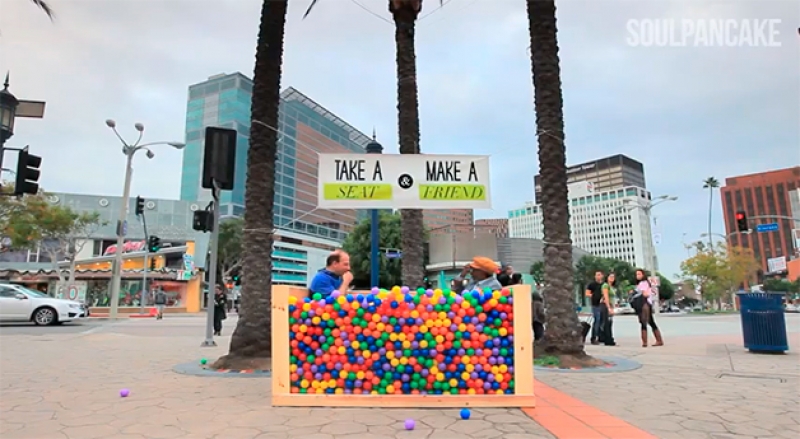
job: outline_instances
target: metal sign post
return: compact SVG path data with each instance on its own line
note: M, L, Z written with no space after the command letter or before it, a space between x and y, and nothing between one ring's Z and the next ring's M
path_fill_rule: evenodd
M212 190L213 200L213 228L209 243L209 250L210 254L208 266L209 276L207 291L207 315L205 341L200 345L203 347L210 347L217 346L213 338L214 333L213 329L215 307L214 303L217 280L217 262L218 256L217 252L218 248L220 209L219 195L220 191L217 182L213 182L214 187Z
M149 291L147 287L147 277L148 265L149 249L147 244L148 242L148 236L146 223L146 219L144 213L142 213L141 218L143 226L145 241L144 249L145 251L143 262L142 291L140 299L140 314L145 314L146 299L149 294Z

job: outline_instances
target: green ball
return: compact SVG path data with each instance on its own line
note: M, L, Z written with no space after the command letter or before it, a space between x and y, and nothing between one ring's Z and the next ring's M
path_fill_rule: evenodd
M322 299L322 295L320 293L316 293L312 295L313 300L318 301Z
M204 365L207 364L207 360L206 358L202 358L200 361L200 364Z

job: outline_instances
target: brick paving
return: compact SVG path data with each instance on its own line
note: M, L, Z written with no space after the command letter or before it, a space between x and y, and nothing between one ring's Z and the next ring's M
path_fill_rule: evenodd
M9 333L0 326L0 436L4 439L53 439L260 438L347 439L422 438L428 439L483 438L530 439L556 437L519 410L475 409L470 421L459 420L457 410L335 409L271 408L269 402L270 381L266 378L214 378L180 375L170 371L175 364L205 357L212 359L226 352L228 337L218 338L218 348L199 348L203 337L202 318L168 318L162 321L133 319L87 327L88 332L60 332L58 328L41 328L23 333ZM792 352L782 356L758 356L743 351L734 316L701 319L693 317L660 318L668 346L643 349L626 333L635 334L635 322L617 319L619 348L589 347L590 353L629 357L645 365L638 371L608 374L537 373L538 380L661 438L734 439L799 437L800 425L800 315L789 319ZM415 419L416 430L404 431L403 420ZM132 390L128 399L118 396L121 388ZM228 319L225 332L230 333L234 319ZM704 330L710 335L690 335Z

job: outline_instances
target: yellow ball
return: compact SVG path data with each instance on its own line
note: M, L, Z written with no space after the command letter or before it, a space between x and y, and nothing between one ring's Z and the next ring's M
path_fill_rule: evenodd
M316 316L312 318L312 323L315 325L319 325L320 321L321 321L320 317Z
M351 347L354 349L359 349L360 343L358 341L354 341L351 343Z
M363 380L365 375L366 374L362 371L358 371L356 374L357 379L359 380Z
M452 387L456 387L458 384L458 380L454 379L451 379L449 382L450 386Z
M411 346L411 342L407 340L404 340L402 343L402 347L405 349L409 349Z
M437 335L435 338L436 342L439 343L443 343L444 341L444 337L441 335Z
M344 393L342 388L336 388L334 393L338 395L340 395ZM471 388L470 390L472 390Z
M355 309L361 308L360 307L360 306L358 302L353 302L351 305L352 308Z
M344 355L346 352L346 348L343 346L339 346L337 350L337 353L340 355Z
M461 357L461 363L466 365L470 363L470 357L467 355L465 355Z
M506 373L508 370L508 368L506 364L503 364L499 366L499 372L502 373Z
M460 323L458 327L458 331L462 332L466 331L467 326L463 323Z
M473 388L469 388L467 391L468 394L471 395L475 395L476 393L475 389Z
M499 328L498 332L500 336L506 336L508 333L507 329L503 327Z
M474 371L475 367L474 365L470 363L465 366L465 370L470 373Z
M504 378L503 375L498 373L498 374L495 375L495 380L498 382L503 382Z
M436 380L439 381L444 381L445 377L443 373L440 372L436 374Z
M372 319L370 319L374 322L380 322L381 318L382 317L378 314L373 314Z
M400 363L398 359L397 358L393 358L395 359L390 360L390 363L392 367L397 367Z
M371 357L371 352L368 350L364 350L362 354L363 358L367 359Z
M343 370L339 372L339 377L342 379L346 379L348 375L348 372Z
M501 389L498 389L496 392L497 395L503 395L504 393L505 392Z
M385 329L385 324L383 323L379 323L376 325L376 329L380 332L383 332Z
M412 310L410 314L410 317L415 319L419 317L419 312L416 310Z
M305 325L301 325L299 328L299 332L302 333L306 333L308 329L309 328Z
M399 360L400 364L403 365L407 365L408 363L408 358L406 357L401 357Z
M300 386L303 388L308 388L310 384L309 381L304 379L304 380L301 381Z
M390 360L395 358L395 354L394 351L387 351L385 355L386 355L386 358Z
M394 393L395 389L393 385L388 385L386 388L386 392L389 393Z
M421 340L419 343L420 348L424 348L423 349L428 347L428 343L427 340Z
M464 301L461 304L461 306L463 309L467 309L471 307L470 303L468 301Z
M294 305L296 304L298 300L297 297L293 296L290 296L288 299L290 305Z
M440 295L444 292L440 289L438 288L434 290L434 295Z
M464 380L465 381L470 379L470 373L466 372L463 372L461 375L462 380Z

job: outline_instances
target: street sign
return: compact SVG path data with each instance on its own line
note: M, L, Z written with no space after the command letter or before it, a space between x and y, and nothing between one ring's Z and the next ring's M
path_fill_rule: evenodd
M756 231L760 233L768 232L777 231L779 230L779 226L778 223L770 223L766 224L760 224L756 226Z

